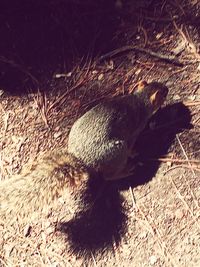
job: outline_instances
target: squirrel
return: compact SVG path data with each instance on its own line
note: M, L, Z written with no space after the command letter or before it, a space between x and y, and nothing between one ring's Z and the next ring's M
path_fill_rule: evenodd
M31 164L25 165L20 174L14 176L9 179L0 182L0 216L13 213L25 215L32 212L42 209L60 196L63 190L71 185L75 185L88 180L93 175L97 174L106 180L113 180L122 178L128 176L132 173L133 166L129 166L129 159L134 157L133 148L138 136L145 127L149 119L161 106L164 102L168 93L168 88L163 84L156 82L149 83L141 82L133 94L122 96L118 96L97 105L92 108L75 121L69 133L68 148L60 152L49 153L41 159L39 159Z

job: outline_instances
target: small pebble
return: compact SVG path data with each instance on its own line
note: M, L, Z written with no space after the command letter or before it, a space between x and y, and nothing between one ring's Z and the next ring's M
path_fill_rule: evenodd
M156 36L157 41L158 40L163 36L163 32L158 33Z
M175 215L177 219L182 219L184 216L184 211L179 209L177 211L176 209Z
M141 232L138 237L141 239L145 239L147 236L147 232Z
M140 74L141 70L142 69L138 69L135 73L135 75L136 75Z
M173 98L173 100L180 100L182 98L178 95L174 95Z
M157 257L153 255L149 258L149 260L151 265L154 265L157 261Z
M194 101L196 99L196 95L190 95L192 96L188 96L188 98L189 100Z
M99 81L103 79L104 78L104 74L100 74L98 77L98 79Z
M28 224L27 224L24 229L23 232L24 236L26 237L30 236L31 231L32 227Z
M55 139L59 138L62 134L61 130L60 132L58 132L54 133L54 137Z

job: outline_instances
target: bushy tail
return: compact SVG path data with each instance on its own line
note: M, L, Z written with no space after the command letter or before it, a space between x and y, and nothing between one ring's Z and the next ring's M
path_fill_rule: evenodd
M36 211L40 211L50 204L61 195L62 191L72 185L76 185L80 182L88 179L89 175L87 170L82 163L77 160L74 156L66 152L50 153L44 157L39 159L31 164L25 165L20 174L16 175L9 179L0 183L0 216L20 216L25 217Z

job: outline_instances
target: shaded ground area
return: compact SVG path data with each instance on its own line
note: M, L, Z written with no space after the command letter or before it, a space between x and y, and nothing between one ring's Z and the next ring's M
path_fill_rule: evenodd
M1 35L0 54L0 86L1 92L0 109L2 114L0 122L1 158L1 180L7 179L13 174L19 172L23 165L45 151L66 147L68 133L73 121L86 110L106 97L130 93L140 80L165 82L170 90L166 105L151 120L137 142L136 148L138 155L134 163L136 167L134 176L114 183L105 183L98 179L90 182L76 195L72 195L68 192L50 209L48 214L38 214L38 218L25 225L11 224L0 219L0 265L5 266L193 266L200 266L200 237L199 212L200 184L199 180L200 164L200 66L199 42L200 4L196 1L95 1L58 0L60 1L21 1L14 3L10 1L1 1L0 30Z
M97 1L97 4L92 1L68 1L63 0L55 1L27 1L21 0L17 2L9 1L1 1L1 13L0 17L1 23L1 35L3 39L0 46L1 54L0 62L1 78L1 86L7 91L14 93L22 93L29 87L37 89L39 85L41 90L51 90L47 83L56 73L66 73L77 67L83 67L90 58L95 56L106 49L112 49L112 36L114 35L118 21L117 16L117 12L112 1Z

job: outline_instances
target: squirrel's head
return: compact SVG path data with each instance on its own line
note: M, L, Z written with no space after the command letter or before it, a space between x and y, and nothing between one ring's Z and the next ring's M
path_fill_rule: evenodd
M151 112L154 113L159 109L166 99L168 92L168 88L164 85L162 83L156 82L152 82L148 84L146 81L141 81L143 82L139 82L138 87L135 92L136 94L140 95L147 105L151 108Z

